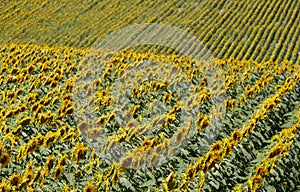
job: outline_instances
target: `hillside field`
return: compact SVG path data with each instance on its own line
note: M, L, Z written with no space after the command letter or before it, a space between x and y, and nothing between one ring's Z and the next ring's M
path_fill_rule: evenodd
M151 1L116 1L32 0L18 1L0 1L0 106L0 191L197 191L300 191L300 48L300 1L284 0L255 0Z

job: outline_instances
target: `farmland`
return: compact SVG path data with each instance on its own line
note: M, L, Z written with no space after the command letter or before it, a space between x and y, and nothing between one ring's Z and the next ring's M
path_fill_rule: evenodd
M300 139L299 135L300 117L300 31L300 1L266 1L205 0L197 2L183 1L48 1L4 1L0 3L0 107L0 191L203 191L300 191ZM108 39L107 44L101 44L101 39Z

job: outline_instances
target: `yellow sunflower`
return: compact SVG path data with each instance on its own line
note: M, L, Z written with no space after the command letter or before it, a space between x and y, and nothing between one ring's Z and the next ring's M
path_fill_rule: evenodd
M63 165L62 167L59 163L54 173L54 179L58 179L63 172Z
M21 183L22 179L19 173L15 173L17 174L13 174L9 179L9 182L11 186L17 186Z
M90 181L84 189L84 192L92 192L96 191L96 190L91 182Z
M10 161L10 157L9 153L6 152L4 153L0 156L0 164L2 164L2 167L6 167Z

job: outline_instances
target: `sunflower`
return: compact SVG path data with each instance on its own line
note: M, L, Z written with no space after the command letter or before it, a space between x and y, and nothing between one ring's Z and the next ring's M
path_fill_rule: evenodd
M59 134L55 132L54 133L52 132L48 132L48 136L46 138L44 142L44 146L47 147L48 147L53 143L56 141L59 136Z
M16 158L15 161L17 161L24 157L25 155L26 150L26 146L23 145L19 147L18 153Z
M4 153L0 156L0 164L2 164L2 167L6 167L10 161L10 157L9 153L6 152Z
M225 154L224 152L223 156L227 157L231 155L233 148L233 144L228 140L226 140L225 143L225 148L224 146Z
M186 171L187 181L191 181L194 177L196 175L195 168L193 165L190 165L187 169Z
M131 114L133 116L137 113L140 107L140 105L137 105L133 107Z
M15 96L15 92L13 90L9 90L7 93L7 97L10 98L14 98Z
M198 173L199 171L203 169L203 165L205 165L201 162L203 162L203 157L200 158L199 157L194 167L196 172Z
M267 168L261 165L259 165L255 173L255 175L259 175L263 177L265 177L266 174L268 174L268 170L266 169Z
M180 145L184 142L188 135L189 131L190 130L188 126L184 126L180 128L177 132L175 136L175 141L176 145Z
M163 185L165 189L165 191L173 190L175 187L175 180L176 182L175 177L175 173L173 172L171 172L167 178L163 181Z
M114 174L116 167L116 163L112 163L114 164L112 165L110 170L105 176L105 178L106 180Z
M63 187L63 191L65 192L69 192L69 185L67 184L66 183Z
M9 179L9 182L11 186L18 186L21 182L22 181L21 177L19 173L15 173L17 174L13 174Z
M51 87L49 88L53 88L57 86L58 85L58 81L54 80L51 80L51 82L49 86Z
M74 132L71 132L69 133L61 139L61 142L65 142L70 139L74 136Z
M43 185L45 180L45 177L48 171L47 170L43 170L40 174L41 179L40 182L39 186L41 189Z
M57 97L54 97L51 103L51 105L53 105L57 103L59 99L59 96L55 96Z
M65 112L66 114L71 115L74 111L74 109L71 105L71 107L67 108Z
M8 186L4 179L3 179L1 184L0 187L0 191L4 192L8 191Z
M22 126L18 126L18 127L12 130L12 134L15 135L19 133L22 129Z
M238 130L234 130L232 136L231 137L234 145L238 145L236 144L240 141L241 137L242 139L240 131Z
M24 91L24 87L21 88L16 91L16 95L18 96Z
M151 157L150 159L149 166L154 166L157 162L158 164L159 158L159 154L158 154L154 152Z
M90 181L84 189L84 192L92 192L96 191L96 190L91 182Z
M24 127L25 126L29 125L29 124L31 120L31 118L30 117L26 117L24 118L18 122L18 124Z
M96 187L99 188L102 183L103 175L101 172L98 172L96 176L97 176L98 179L97 180Z
M23 189L27 186L29 186L29 185L34 178L34 175L32 170L27 170L29 171L26 171L24 175L20 186L19 185L19 189Z
M76 170L74 173L75 177L80 177L78 176L82 175L82 171L80 170Z
M212 151L217 152L221 152L223 147L222 144L222 142L220 141L215 142L213 145L212 143L211 149Z
M82 133L88 130L89 128L90 127L88 122L87 121L83 121L79 123L78 127L79 129Z
M46 162L46 175L48 175L50 171L53 167L54 166L54 162L55 158L53 154L49 156L47 161Z
M65 154L63 154L59 153L60 158L61 157L58 163L60 165L64 166L66 163L67 159L67 155Z
M39 102L42 104L46 106L50 104L48 103L50 103L52 98L51 97L47 98L43 98L43 100Z
M28 109L27 108L27 107L21 103L19 103L18 106L18 110L19 112L23 112Z
M25 174L31 171L29 170L32 170L33 162L31 161L30 160L25 170Z
M37 169L33 179L31 182L33 183L37 181L41 175L42 173L41 174L41 169L42 169L40 165Z
M42 146L45 141L45 136L44 136L39 133L38 134L35 138L35 139L37 143L37 148L41 146L41 144Z
M5 117L6 118L10 118L14 116L14 112L15 111L12 110L8 111L8 112Z
M76 160L77 164L81 158L82 160L86 154L86 153L88 149L88 147L84 147L84 144L82 143L78 143L77 145L76 143L75 149L73 150L74 156L72 157Z
M131 165L133 162L133 157L129 156L126 157L121 160L120 166L124 168L131 166Z
M259 175L257 175L250 179L250 181L248 181L248 182L250 186L250 190L252 191L256 191L261 185L263 181L263 177L262 177Z
M284 147L282 143L277 144L273 149L271 149L268 153L268 158L270 159L275 157L281 153L283 152Z
M163 145L161 144L157 145L155 148L155 152L159 154L159 153L163 151Z
M46 108L45 107L45 106L39 104L35 112L34 118L37 118L42 109Z
M63 126L61 127L60 127L59 131L58 129L60 136L66 135L65 134L67 130L67 126Z
M176 118L175 114L169 115L169 113L166 117L164 125L164 127L166 127L170 124L174 122L176 119Z
M63 165L62 167L59 163L54 173L54 179L58 179L63 172Z
M36 139L34 138L35 139L31 139L28 144L26 150L26 154L27 154L31 153L37 149L38 145L38 143Z
M200 130L198 131L203 131L208 125L208 119L203 113L199 112L198 115L198 117L195 123L196 123L196 127Z
M35 102L37 99L38 94L36 93L30 93L27 99L28 102L31 103ZM37 105L39 104L33 104L36 105L35 107L37 108ZM31 109L34 110L35 110L35 109Z

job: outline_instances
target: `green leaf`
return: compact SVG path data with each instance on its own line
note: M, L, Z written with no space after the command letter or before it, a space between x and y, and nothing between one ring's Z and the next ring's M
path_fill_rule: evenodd
M131 182L130 182L125 178L120 178L120 183L122 183L126 188L131 190L134 191L135 191L135 189L132 185Z
M27 134L23 131L21 131L21 133L23 137L27 137Z
M244 156L248 159L251 159L251 156L247 150L246 150L241 146L240 145L238 150L242 152Z
M219 185L220 186L218 182L216 182L210 181L209 184L214 187L214 188L219 189Z
M144 187L155 186L155 179L152 179L147 181L143 184L139 186L141 187Z
M66 173L65 175L68 180L68 181L71 187L72 186L73 186L75 182L75 176L71 173Z
M149 178L154 179L155 179L155 176L150 172L152 171L147 171L146 173L148 177L149 175Z
M266 186L266 191L268 192L272 192L276 191L276 188L273 186L268 186L267 188Z
M255 165L256 165L260 164L265 156L264 154L260 154L262 155L258 155L260 156L251 162L255 163Z

